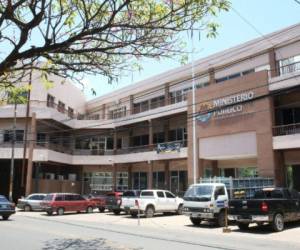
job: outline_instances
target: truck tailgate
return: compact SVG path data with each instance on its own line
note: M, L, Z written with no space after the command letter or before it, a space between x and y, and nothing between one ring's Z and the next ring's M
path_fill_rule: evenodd
M264 200L260 199L258 199L244 200L240 199L229 200L229 214L234 215L242 215L246 216L263 214L263 213L260 208L261 204Z

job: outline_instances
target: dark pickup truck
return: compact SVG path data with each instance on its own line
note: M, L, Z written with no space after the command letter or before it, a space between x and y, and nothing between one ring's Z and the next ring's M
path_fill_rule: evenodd
M229 210L228 219L237 223L238 227L242 230L246 230L250 223L255 223L261 225L265 223L269 223L274 231L278 232L284 230L284 222L295 221L300 220L300 197L298 192L284 188L269 188L267 189L263 189L255 192L254 197L250 199L233 199L229 201Z

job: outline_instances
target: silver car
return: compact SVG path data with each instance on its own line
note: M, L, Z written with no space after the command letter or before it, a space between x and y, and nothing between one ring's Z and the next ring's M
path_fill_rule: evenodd
M19 199L17 204L17 208L21 209L25 211L42 210L41 205L40 205L42 201L43 201L46 196L46 194L40 193L34 193L36 194L31 194L24 198Z

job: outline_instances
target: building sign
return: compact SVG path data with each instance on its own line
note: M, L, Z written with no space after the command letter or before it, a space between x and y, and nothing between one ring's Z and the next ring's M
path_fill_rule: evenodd
M253 90L248 92L241 93L234 95L229 96L222 98L216 99L209 102L206 102L200 105L199 114L200 112L200 114L196 116L196 121L197 120L202 123L208 122L212 117L217 118L223 118L228 116L232 116L243 111L243 103L251 100L254 98L254 94Z
M176 152L180 152L181 144L180 142L174 142L170 143L161 143L157 144L157 146L156 150L158 154L161 153L167 153Z

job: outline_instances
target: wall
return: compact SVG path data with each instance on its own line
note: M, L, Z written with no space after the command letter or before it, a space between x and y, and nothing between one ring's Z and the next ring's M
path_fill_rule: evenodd
M248 158L256 157L259 175L269 177L274 177L276 165L274 152L272 146L273 103L271 97L265 97L242 105L242 112L238 112L226 118L218 119L212 116L208 122L197 122L196 133L198 143L208 138L216 138L220 136L226 136L251 133L256 136L256 141L257 155L249 155ZM208 110L213 101L224 97L246 92L253 91L254 98L268 94L268 75L266 71L254 73L238 78L226 81L219 84L214 84L202 89L197 90L196 95L196 109L198 112ZM188 130L188 135L189 139L188 150L189 181L192 182L193 176L192 165L193 167L193 156L192 123L189 123ZM204 164L201 160L198 162L197 173L197 178L203 174ZM188 99L189 109L187 114L192 114L192 97L189 93ZM227 158L222 159L212 158L209 160L227 160L231 158L227 154ZM197 159L199 159L199 151L201 151L196 144L197 150ZM224 141L224 149L231 146ZM239 159L232 154L232 159Z

